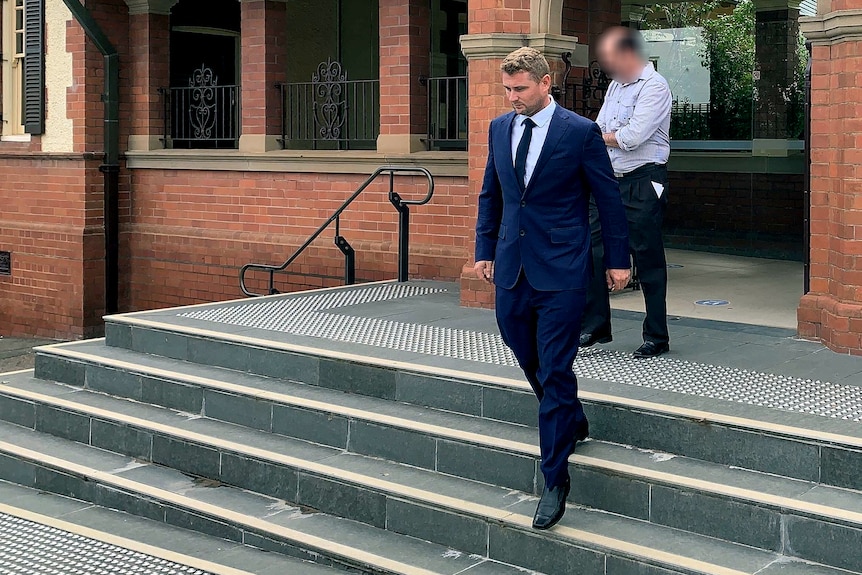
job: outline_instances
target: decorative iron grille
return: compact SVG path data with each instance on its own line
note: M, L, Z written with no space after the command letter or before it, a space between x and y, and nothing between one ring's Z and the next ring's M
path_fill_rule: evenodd
M468 109L467 86L467 76L449 76L447 77L420 77L420 83L427 87L428 117L427 149L467 150Z
M348 74L340 62L329 59L320 63L310 82L295 82L280 84L282 107L282 147L305 148L333 147L337 149L374 149L379 132L380 117L379 100L379 80L348 80Z
M235 85L218 85L218 79L212 69L204 64L193 72L186 87L173 87L161 90L165 103L165 132L164 143L165 147L214 148L237 148L239 133L239 87Z
M562 86L556 93L558 100L564 107L590 119L595 120L603 103L604 97L611 80L601 69L596 61L591 62L581 75L572 75L573 67L571 61L571 53L567 52L561 56L566 66L563 78Z

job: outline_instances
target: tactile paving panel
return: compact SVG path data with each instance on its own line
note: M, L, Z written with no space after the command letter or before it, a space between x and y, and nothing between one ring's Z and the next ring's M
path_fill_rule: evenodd
M457 359L516 367L517 361L498 334L364 317L326 311L366 303L428 295L446 290L409 284L388 284L380 286L336 291L191 311L179 316L313 337ZM574 365L577 374L590 379L626 384L753 405L862 422L862 388L693 362L667 357L636 359L629 354L608 350L588 349L581 352Z
M174 563L43 525L0 513L0 575L210 575L206 572Z

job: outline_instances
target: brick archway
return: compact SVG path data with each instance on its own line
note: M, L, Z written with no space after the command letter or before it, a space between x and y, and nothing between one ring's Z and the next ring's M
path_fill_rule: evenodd
M558 35L562 33L562 15L564 0L532 0L530 4L530 29L532 34L556 34Z

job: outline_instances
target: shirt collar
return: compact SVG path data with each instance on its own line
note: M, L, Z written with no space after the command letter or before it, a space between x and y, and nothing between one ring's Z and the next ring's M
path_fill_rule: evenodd
M647 80L653 76L656 73L655 68L652 62L647 62L641 72L637 80L630 82L621 84L625 86L636 83L641 80Z
M521 125L527 117L531 118L537 127L544 127L551 119L553 117L556 106L555 100L551 96L550 102L547 106L538 112L531 116L526 116L522 114L517 115L517 119L518 125Z

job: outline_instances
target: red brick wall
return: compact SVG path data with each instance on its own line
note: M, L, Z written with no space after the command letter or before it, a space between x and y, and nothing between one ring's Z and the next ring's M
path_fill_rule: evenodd
M3 206L3 223L0 227L0 249L12 252L13 276L0 276L0 336L30 335L57 338L70 338L94 336L99 332L95 327L101 314L99 289L103 282L103 269L93 265L101 255L101 228L86 225L88 216L83 197L96 191L87 184L86 171L96 169L96 164L71 156L30 154L18 156L0 152L0 202Z
M288 8L284 2L268 0L256 0L241 2L242 34L242 63L241 67L242 79L242 130L244 135L273 135L281 133L281 107L279 91L275 88L277 84L286 81L287 68L286 21Z
M430 74L430 6L426 0L379 0L380 44L380 131L382 135L426 134L427 129L427 90L418 81L419 76Z
M670 244L679 247L708 247L743 253L777 257L800 257L803 243L804 195L804 176L800 174L767 174L688 172L670 171L670 199L665 220L665 230Z
M511 33L519 33L526 34L530 33L530 0L468 0L468 34Z
M169 16L153 14L137 14L130 16L129 39L130 52L128 65L131 69L131 87L130 92L131 114L129 118L131 132L140 135L161 135L164 130L164 104L158 88L168 88L170 79L170 35Z
M590 46L590 60L595 60L594 48L595 42L600 34L609 27L621 24L621 0L603 0L599 2L591 2L587 0L564 0L562 15L562 34L577 37L580 44L586 44Z
M238 285L239 267L250 262L280 264L364 181L365 176L310 174L135 170L133 174L134 204L122 234L123 290L121 297L124 309L135 310L236 298L241 296ZM412 209L410 274L414 277L456 280L466 257L466 228L472 227L473 214L469 206L464 178L437 178L433 203ZM363 194L342 217L341 232L356 250L358 281L393 279L397 276L397 216L387 199L388 184L383 179ZM329 229L291 268L293 274L277 277L279 291L343 284L343 258L333 245L334 229ZM396 181L396 189L405 199L425 194L421 181L403 177ZM254 287L265 292L264 276L258 275Z
M73 154L41 154L40 138L35 137L30 144L0 143L0 205L4 205L0 233L0 249L13 252L13 276L0 278L0 335L34 335L59 338L93 337L101 332L104 295L104 245L102 221L102 176L98 169L103 148L102 129L103 59L77 23L71 22L66 29L66 49L72 53L75 84L67 90L67 114L73 123ZM127 5L121 0L90 0L87 6L119 50L121 62L127 61L128 49ZM127 67L121 76L121 118L130 118L129 73ZM129 209L128 178L127 174L121 180L123 207ZM126 141L130 125L121 122L122 143Z
M862 102L862 88L857 80L858 71L862 65L862 41L846 41L830 46L814 46L812 64L811 157L811 192L810 293L803 298L798 311L800 335L821 340L834 350L846 353L862 354L862 134L862 121L858 102ZM841 2L834 10L845 6L848 2Z

